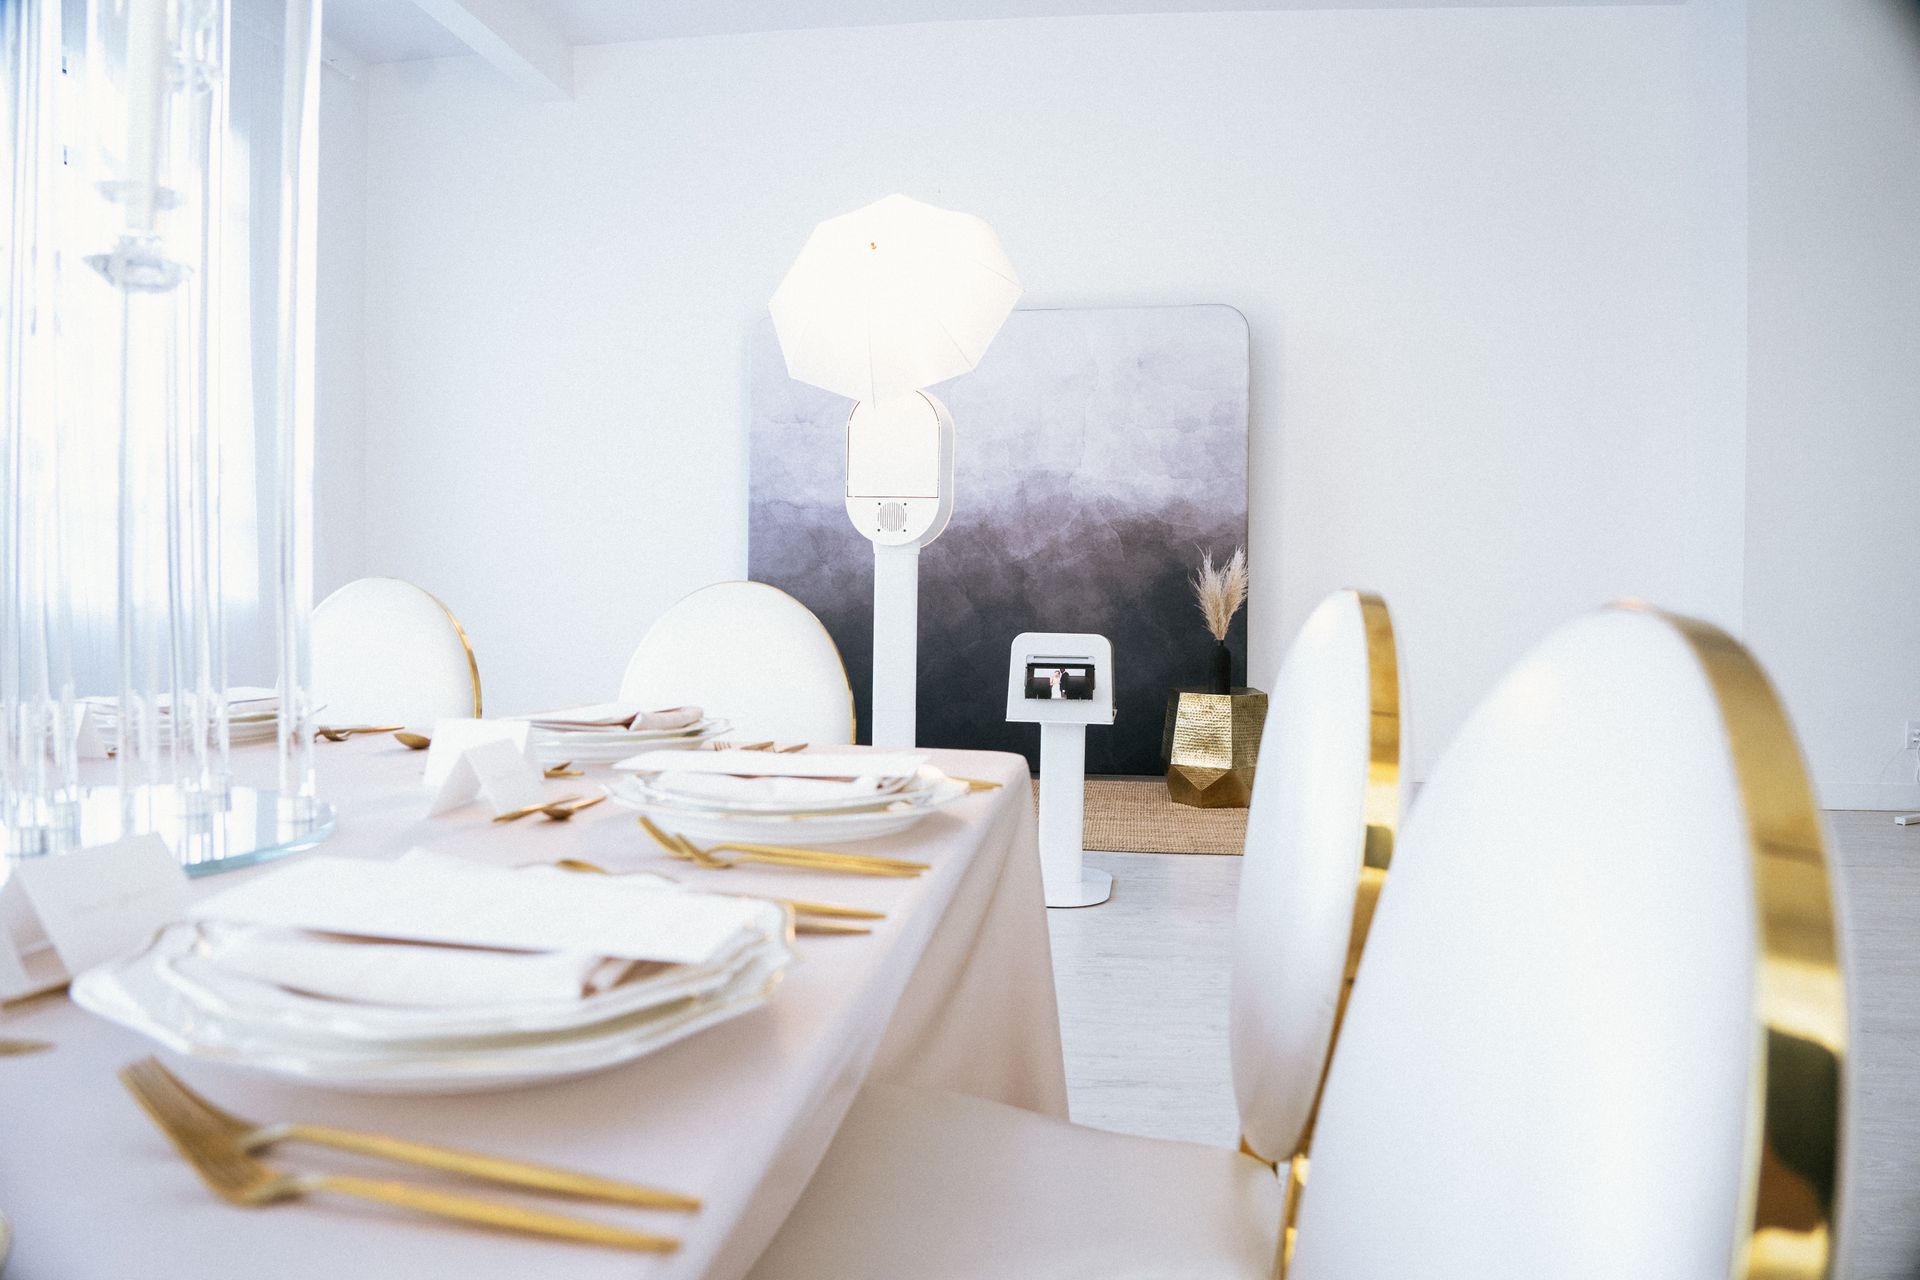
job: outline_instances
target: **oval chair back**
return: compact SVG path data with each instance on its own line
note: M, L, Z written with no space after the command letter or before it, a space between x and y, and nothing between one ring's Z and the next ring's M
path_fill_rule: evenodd
M1327 1062L1374 907L1387 877L1401 805L1402 705L1398 657L1389 610L1376 594L1346 589L1328 596L1312 613L1290 646L1272 690L1250 807L1234 934L1229 1027L1233 1079L1246 1151L1285 1168L1289 1183L1284 1233L1291 1233L1308 1142Z
M1300 1214L1294 1280L1523 1276L1531 1280L1818 1280L1832 1267L1847 1018L1824 836L1792 730L1767 680L1741 645L1713 627L1632 606L1599 611L1563 627L1525 657L1475 710L1445 752L1406 825L1329 1074Z
M321 722L329 725L394 724L429 726L440 718L477 717L483 713L479 675L470 643L460 623L438 599L413 584L394 578L363 578L339 588L316 607L312 621L313 702Z
M788 593L763 583L731 580L702 588L679 600L651 626L633 654L622 681L619 698L653 707L695 705L732 723L727 736L735 742L770 740L832 746L854 741L852 694L837 647L816 616Z

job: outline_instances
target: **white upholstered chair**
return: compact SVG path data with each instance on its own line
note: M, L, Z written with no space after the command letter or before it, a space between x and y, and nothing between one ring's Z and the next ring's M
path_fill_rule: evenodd
M460 623L438 599L413 584L393 578L364 578L349 583L328 596L314 611L311 629L313 699L321 722L330 725L388 724L429 725L440 718L477 717L482 714L480 679L472 648Z
M1249 822L1234 948L1232 1059L1248 1153L1220 1147L1119 1135L972 1098L870 1085L859 1096L804 1195L752 1273L759 1280L984 1280L991 1278L1267 1277L1276 1267L1287 1185L1274 1166L1295 1154L1310 1121L1348 972L1390 852L1399 808L1400 693L1391 622L1378 597L1344 590L1319 605L1291 647L1271 694Z
M785 592L761 582L727 581L701 588L678 601L651 626L632 656L622 682L619 698L655 707L694 705L732 722L731 739L841 744L854 741L853 698L837 646L813 612Z
M1402 838L1327 1083L1302 1205L1292 1280L1463 1280L1507 1275L1537 1280L1816 1280L1832 1273L1847 1015L1822 827L1790 726L1762 672L1738 644L1711 626L1623 606L1573 621L1524 657L1470 717L1423 788Z

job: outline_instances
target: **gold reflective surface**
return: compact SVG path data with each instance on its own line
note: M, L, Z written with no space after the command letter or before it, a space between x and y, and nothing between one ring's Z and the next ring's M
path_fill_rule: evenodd
M1401 814L1401 744L1400 680L1392 619L1384 599L1374 592L1358 591L1367 651L1369 698L1368 768L1363 804L1365 822L1360 875L1357 886L1343 977L1327 1051L1311 1109L1296 1151L1288 1161L1282 1225L1275 1271L1284 1280L1291 1265L1297 1237L1299 1211L1307 1180L1310 1146L1338 1038L1352 994L1355 977L1391 860Z
M1268 696L1260 690L1241 688L1227 695L1194 690L1177 690L1170 694L1163 738L1163 755L1168 761L1167 780L1172 801L1195 807L1247 807L1250 803L1259 748L1268 708Z
M1746 816L1752 861L1757 930L1754 1048L1750 1072L1746 1178L1737 1220L1732 1275L1738 1280L1822 1280L1831 1275L1835 1255L1844 1109L1848 1016L1826 842L1815 799L1790 721L1765 673L1743 646L1714 625L1629 603L1621 607L1649 612L1674 626L1701 664L1721 715Z

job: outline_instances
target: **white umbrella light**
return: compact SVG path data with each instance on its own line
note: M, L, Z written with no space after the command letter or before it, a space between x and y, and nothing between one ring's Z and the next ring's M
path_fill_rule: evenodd
M791 377L872 405L973 370L1021 295L1023 286L991 227L982 219L893 194L863 208L819 223L773 296L770 308Z

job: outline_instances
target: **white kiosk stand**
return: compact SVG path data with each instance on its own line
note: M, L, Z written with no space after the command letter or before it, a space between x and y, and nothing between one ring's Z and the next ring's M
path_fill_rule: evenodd
M847 424L846 511L854 526L875 545L872 742L877 747L913 747L916 735L919 552L945 529L953 508L953 419L940 400L918 390L877 404L856 403Z
M1111 725L1115 717L1111 642L1099 635L1068 633L1023 633L1012 642L1006 718L1011 722L1036 722L1042 727L1038 835L1047 907L1083 907L1104 903L1112 894L1112 875L1083 865L1085 735L1088 724Z

